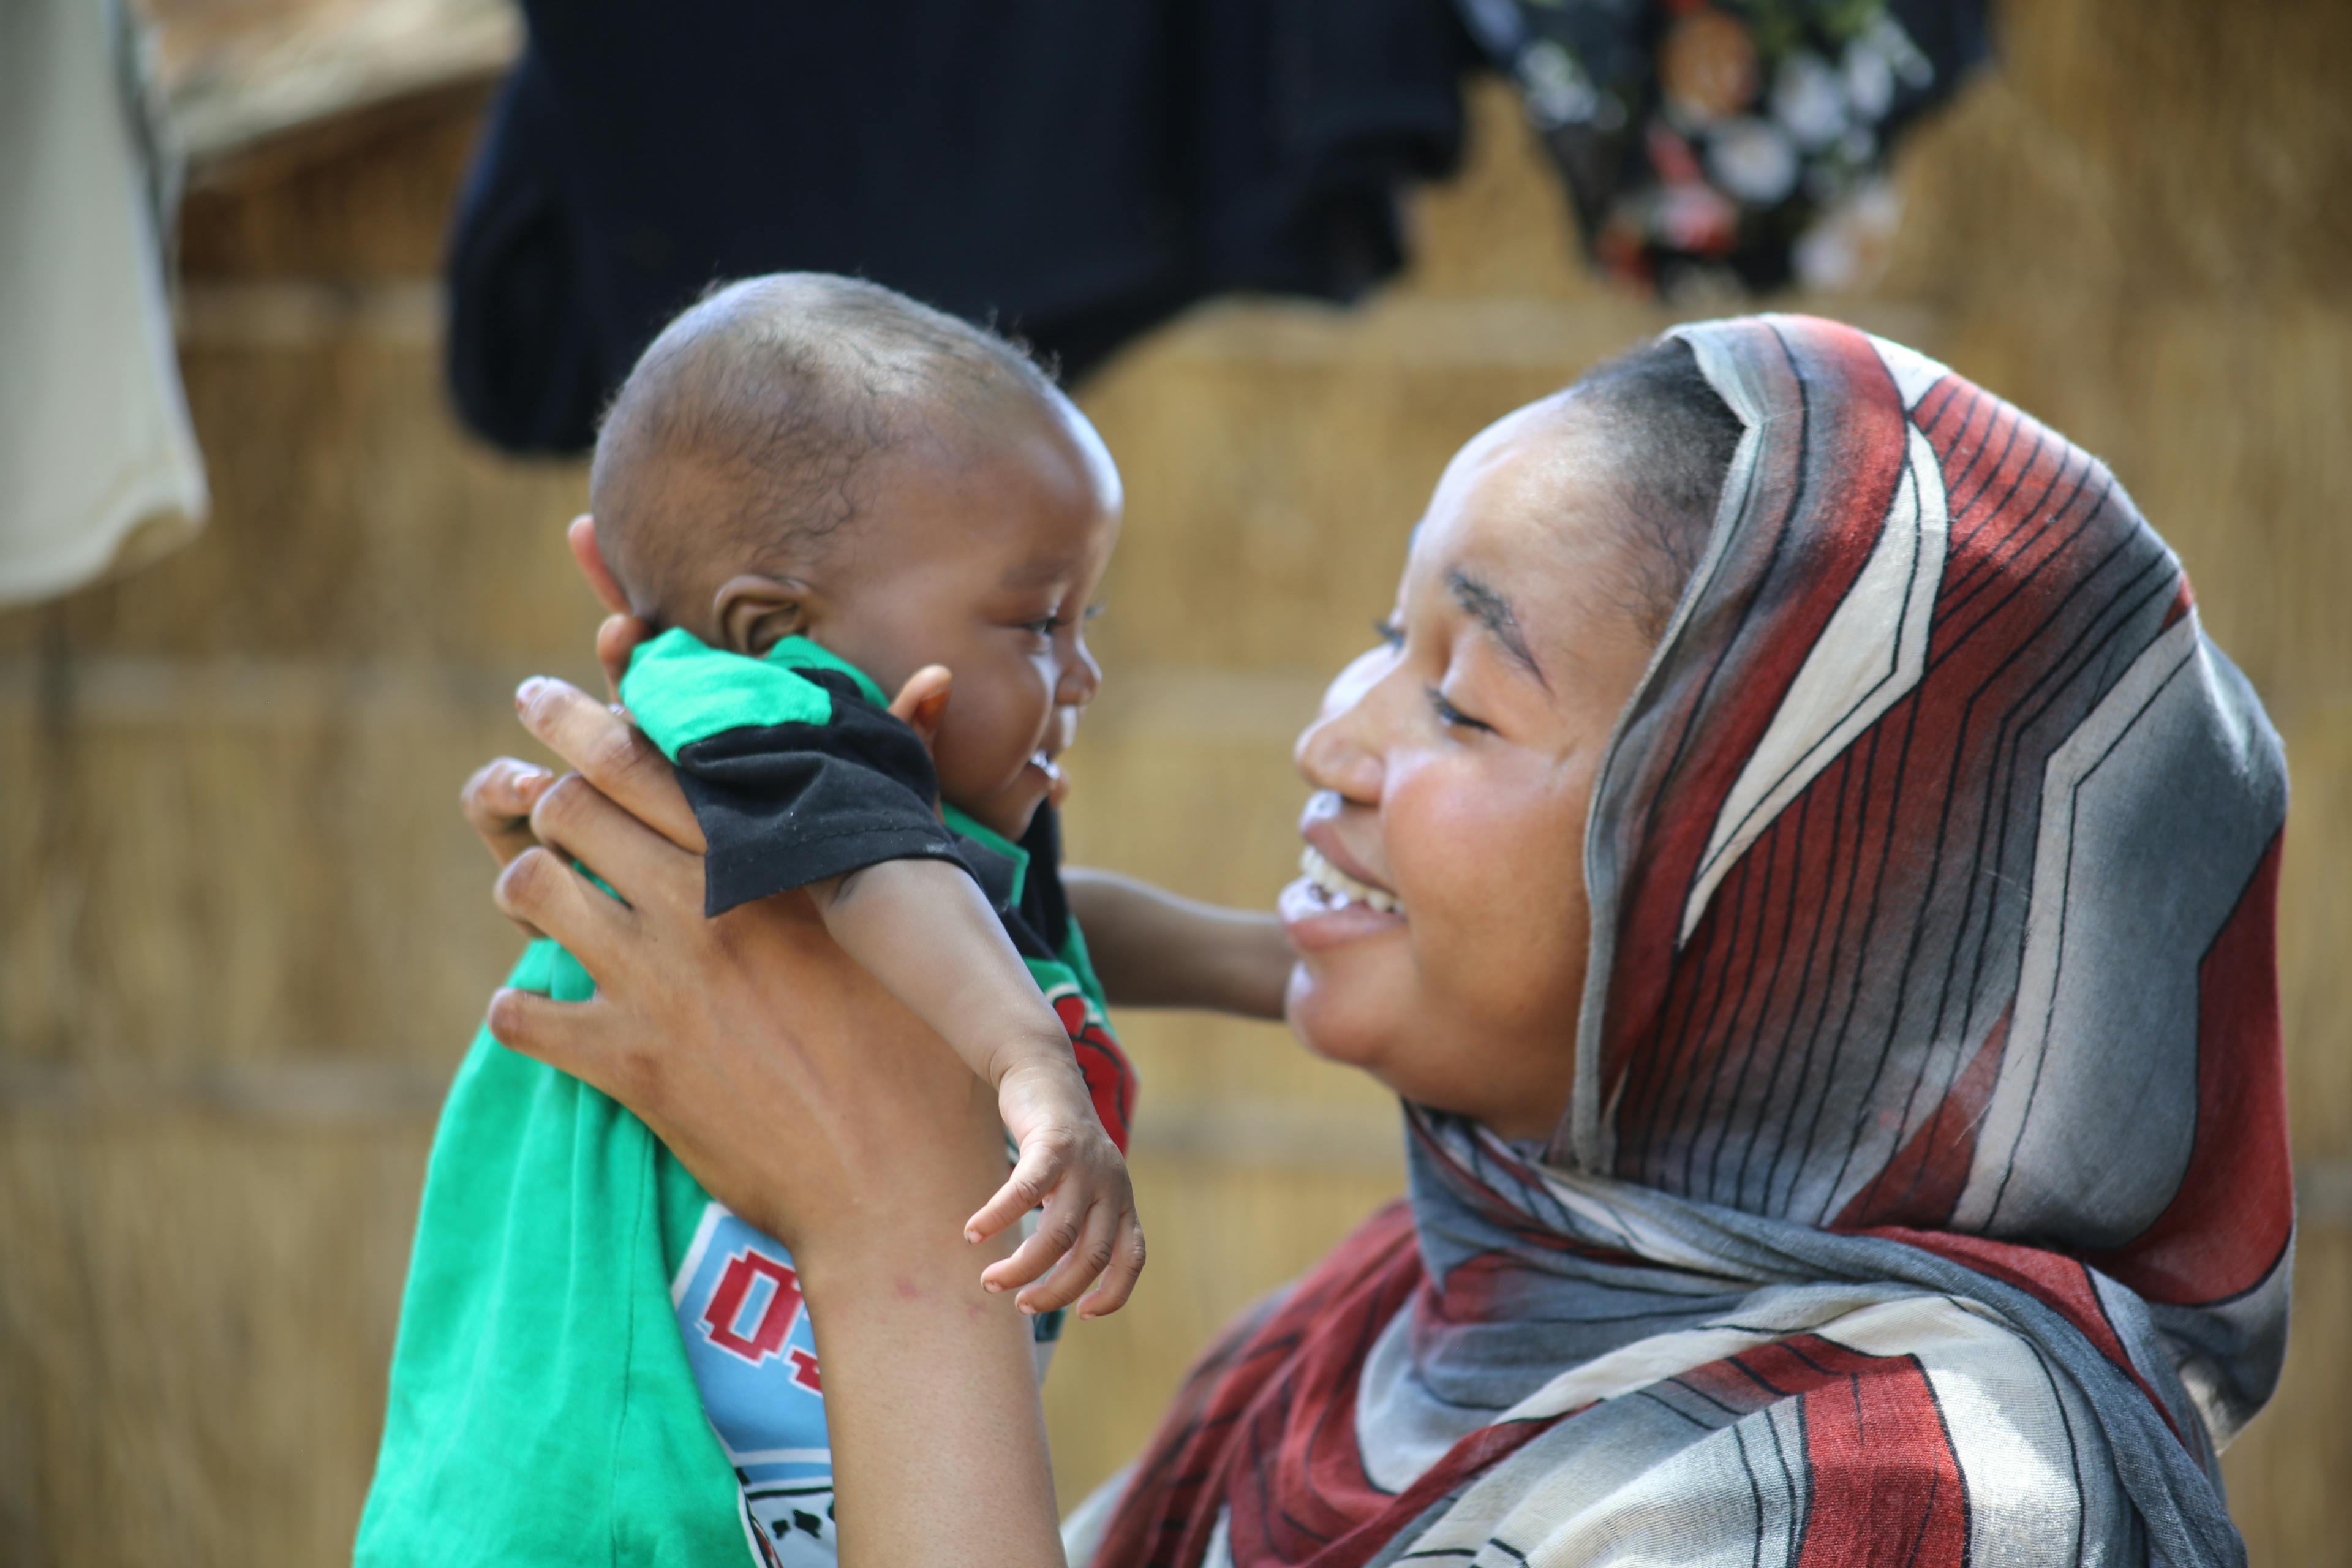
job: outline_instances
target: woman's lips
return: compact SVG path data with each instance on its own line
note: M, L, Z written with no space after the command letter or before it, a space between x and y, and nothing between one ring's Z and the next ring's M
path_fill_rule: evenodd
M1339 823L1346 805L1335 791L1324 790L1311 795L1301 816L1299 833L1312 852L1342 875L1335 890L1354 891L1349 883L1395 898L1396 893L1348 847ZM1311 877L1317 873L1314 865L1302 862L1302 868Z
M1276 909L1291 944L1301 952L1318 951L1381 935L1402 928L1408 921L1397 896L1343 869L1311 844L1301 854L1302 877L1283 889Z

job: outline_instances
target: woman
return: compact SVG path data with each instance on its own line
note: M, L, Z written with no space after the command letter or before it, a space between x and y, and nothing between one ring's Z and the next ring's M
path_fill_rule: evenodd
M1406 1100L1412 1194L1208 1352L1136 1468L1073 1519L1073 1549L1100 1563L2239 1563L2213 1455L2270 1394L2283 1352L2291 1216L2272 936L2284 768L2248 685L2202 636L2180 568L2102 467L2042 426L1918 355L1830 321L1762 317L1700 325L1498 423L1455 458L1415 535L1387 643L1349 667L1299 746L1310 843L1350 877L1396 895L1393 913L1291 889L1291 1022L1310 1048L1372 1073ZM1050 1561L1050 1489L1014 1326L976 1300L954 1222L995 1169L984 1100L782 904L703 923L692 821L655 759L609 713L566 687L526 688L526 722L592 780L541 790L498 763L470 791L478 824L535 800L538 835L602 870L632 907L601 898L554 853L522 853L500 880L500 905L583 954L604 994L578 1009L502 994L492 1028L635 1106L704 1179L802 1257L817 1317L835 1405L842 1539L854 1560ZM968 1136L905 1152L868 1078L877 1065Z

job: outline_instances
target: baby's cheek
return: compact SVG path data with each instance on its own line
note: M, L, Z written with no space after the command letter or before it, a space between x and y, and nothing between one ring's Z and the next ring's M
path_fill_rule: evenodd
M990 754L992 737L982 714L968 711L960 721L944 721L933 743L934 763L943 796L951 801L972 804L1003 785L1003 771Z
M957 713L953 705L964 693L960 686L933 748L942 797L987 819L994 814L988 808L1005 805L998 797L1021 782L1020 773L1029 753L1000 713L977 701Z

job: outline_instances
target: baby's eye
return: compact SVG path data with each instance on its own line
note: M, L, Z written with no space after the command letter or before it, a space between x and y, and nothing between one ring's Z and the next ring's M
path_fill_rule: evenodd
M1067 618L1056 615L1044 617L1021 624L1019 628L1041 637L1050 639L1054 634L1069 623Z
M1427 697L1439 721L1446 726L1491 732L1491 726L1462 711L1448 700L1436 687L1426 688Z

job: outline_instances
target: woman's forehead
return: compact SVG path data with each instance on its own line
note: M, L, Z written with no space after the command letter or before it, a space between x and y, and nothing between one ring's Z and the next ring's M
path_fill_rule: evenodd
M1622 531L1601 433L1571 398L1555 396L1517 410L1475 437L1449 466L1412 539L1403 588L1459 600L1459 579L1464 575L1503 595L1532 637L1544 640L1578 636L1593 614L1614 602L1607 586L1617 579Z

